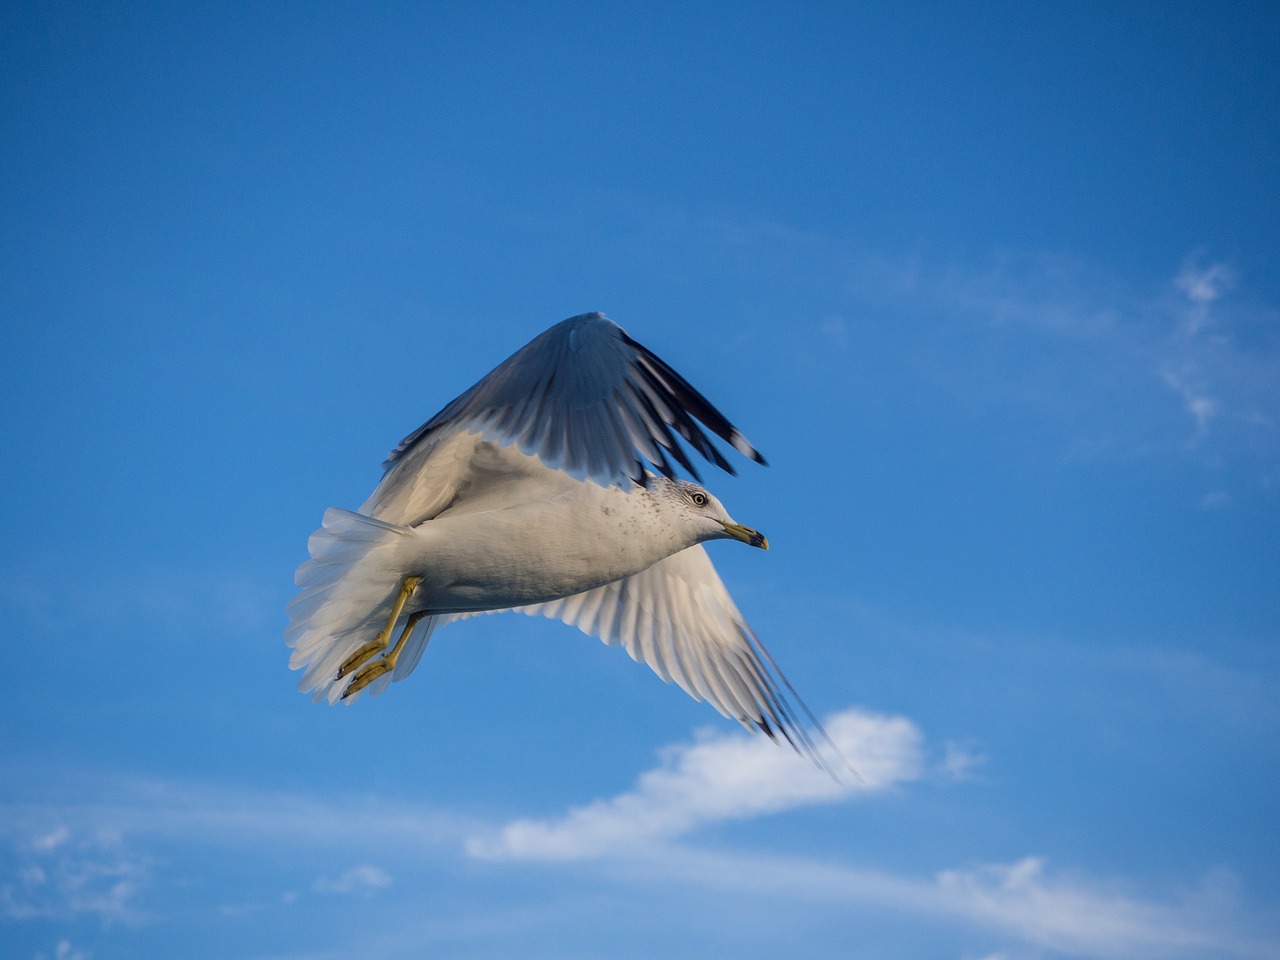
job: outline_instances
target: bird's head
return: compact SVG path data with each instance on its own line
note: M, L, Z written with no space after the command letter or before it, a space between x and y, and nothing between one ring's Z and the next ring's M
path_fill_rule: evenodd
M678 513L698 531L700 541L715 539L735 539L752 546L768 550L768 541L760 532L734 521L717 498L703 487L687 481L676 480L670 482L671 499Z

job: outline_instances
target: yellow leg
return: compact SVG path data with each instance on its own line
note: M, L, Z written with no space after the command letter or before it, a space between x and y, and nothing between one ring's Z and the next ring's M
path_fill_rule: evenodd
M359 669L341 696L343 700L360 691L375 679L393 670L407 640L418 622L424 617L428 615L427 611L419 611L409 616L394 646L383 656Z
M418 611L407 618L406 624L394 646L384 657L388 662L393 668L407 640L420 620L428 615L428 611Z
M411 576L403 579L397 597L385 626L373 639L360 647L340 666L335 678L340 680L378 653L386 649L389 644L391 635L409 597L421 582L421 577Z
M395 644L382 656L358 669L343 694L343 699L356 693L382 675L393 670L408 638L419 621L428 615L427 611L419 611L409 616Z

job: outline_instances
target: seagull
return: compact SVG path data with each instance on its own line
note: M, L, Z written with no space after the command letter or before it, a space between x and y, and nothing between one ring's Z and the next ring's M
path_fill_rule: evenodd
M702 427L757 463L767 462L736 427L678 373L600 312L565 319L538 336L404 439L385 461L383 478L359 512L330 507L308 544L310 559L298 567L285 638L292 650L290 668L303 670L298 688L318 701L353 703L365 693L376 694L412 673L438 625L478 614L506 610L558 619L615 646L723 714L817 759L812 739L792 702L822 731L735 605L701 544L723 538L768 550L763 534L732 519L717 498L706 490L681 440L713 465L736 473ZM699 482L679 479L673 461Z

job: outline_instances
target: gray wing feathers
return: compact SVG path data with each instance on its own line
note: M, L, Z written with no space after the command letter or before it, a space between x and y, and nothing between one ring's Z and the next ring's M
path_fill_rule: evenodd
M806 730L782 689L791 689L738 610L701 545L676 554L633 576L562 600L516 608L518 612L560 619L612 645L620 645L636 660L647 664L666 681L676 683L696 699L708 701L722 713L771 736L780 735L805 753L815 753Z
M734 472L699 423L752 459L764 464L763 457L724 416L673 369L601 314L592 312L561 322L531 341L399 444L387 459L385 484L412 470L443 436L455 432L473 432L501 445L516 444L520 450L576 478L624 486L630 481L644 483L647 461L666 476L673 476L672 458L696 478L698 473L680 443L681 438L716 466Z
M475 434L450 433L429 438L409 451L394 474L387 474L360 509L360 513L402 525L413 526L436 516L453 502L470 470L469 465L475 456L479 439Z

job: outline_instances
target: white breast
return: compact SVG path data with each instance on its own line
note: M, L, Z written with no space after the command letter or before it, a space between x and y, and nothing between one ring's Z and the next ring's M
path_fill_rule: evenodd
M417 526L406 548L413 552L406 560L406 570L424 578L410 606L438 613L501 609L570 596L634 574L696 542L695 534L676 523L663 499L646 490L623 491L574 481L569 489L550 498L482 512L442 516Z

